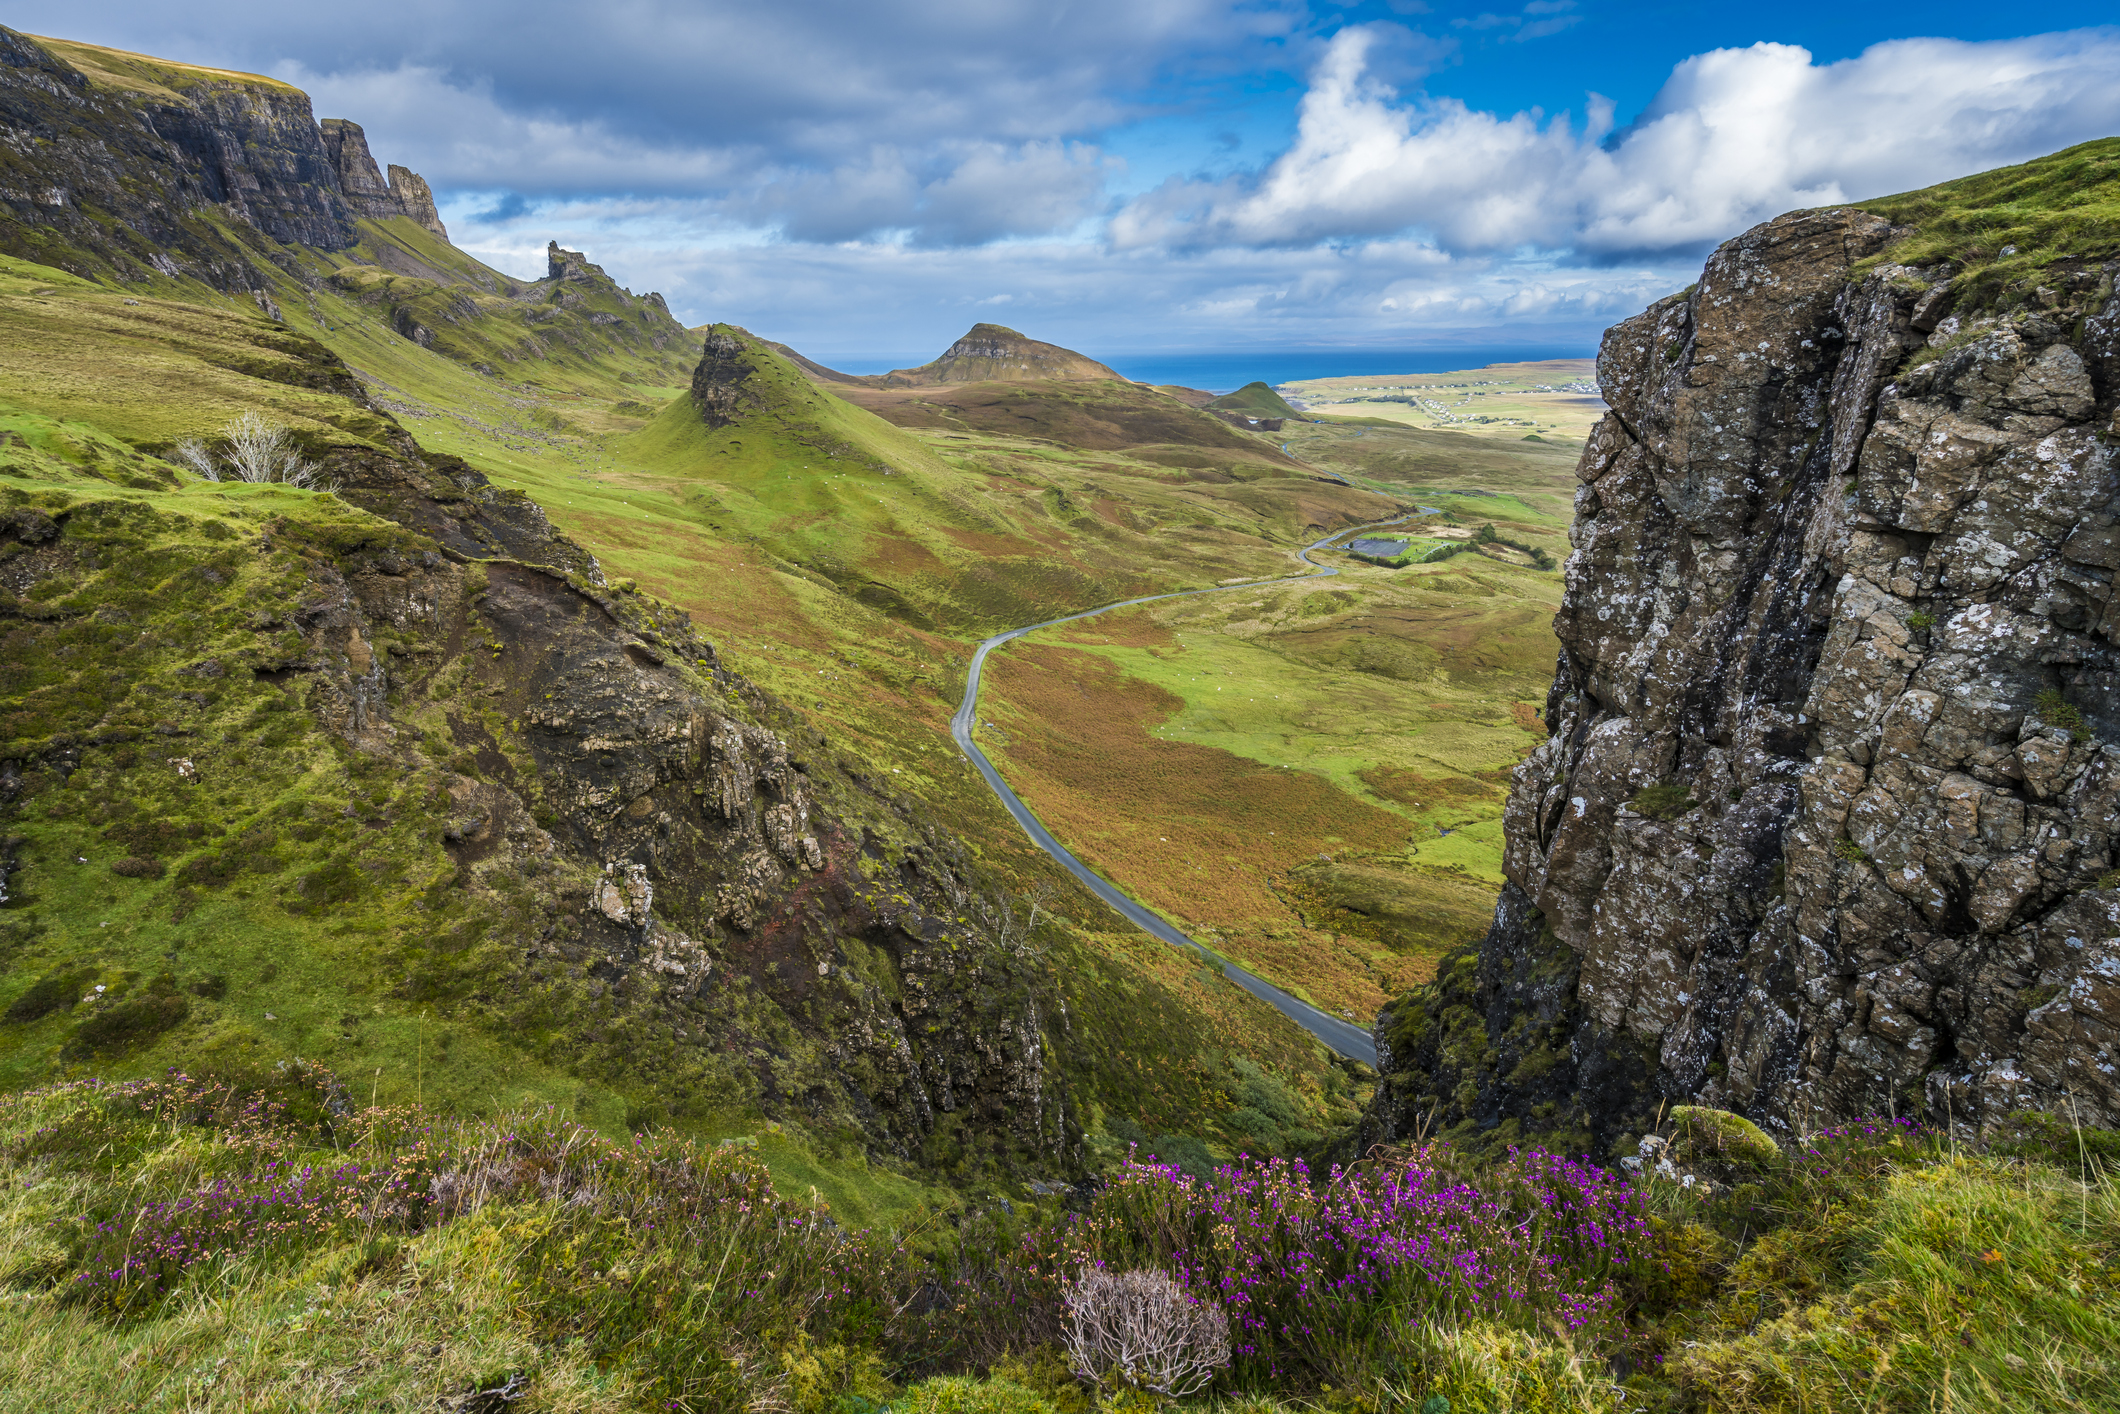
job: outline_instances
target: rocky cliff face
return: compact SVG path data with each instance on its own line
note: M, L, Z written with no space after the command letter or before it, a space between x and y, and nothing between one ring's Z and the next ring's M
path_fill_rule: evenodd
M346 119L325 119L318 125L338 178L341 192L349 208L358 216L376 219L407 216L446 241L448 235L435 207L430 188L420 176L393 163L387 183L369 150L363 127Z
M1517 771L1507 811L1507 886L1488 939L1378 1021L1387 1061L1369 1132L1553 1133L1605 1147L1642 1128L1665 1099L1691 1099L1741 1112L1777 1131L1890 1109L1978 1130L2029 1106L2120 1125L2120 838L2120 532L2113 407L2120 392L2120 318L2111 263L2058 260L2014 309L1955 310L1950 266L1909 269L1889 259L1900 230L1858 209L1794 213L1749 232L1714 253L1699 284L1609 331L1598 364L1609 412L1583 455L1548 739Z
M359 243L356 218L407 214L443 235L424 182L398 168L385 186L356 124L318 126L306 93L273 80L194 68L55 41L38 41L0 27L0 248L87 276L131 281L188 274L226 291L266 289L257 265L274 253L232 237L203 217L222 214L268 241L338 251Z

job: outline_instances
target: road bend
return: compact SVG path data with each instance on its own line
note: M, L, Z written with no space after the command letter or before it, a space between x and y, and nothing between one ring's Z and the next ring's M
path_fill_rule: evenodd
M1339 1054L1375 1065L1378 1051L1369 1030L1294 997L1234 963L1222 959L1086 865L1054 837L1006 783L973 738L983 665L989 654L1006 643L1036 631L1135 606L1179 598L1244 590L1337 575L1339 570L1312 560L1311 554L1343 538L1394 525L1411 518L1419 512L1330 534L1296 552L1313 569L1309 573L1135 598L1016 628L986 639L978 645L970 665L964 696L951 721L951 736L1013 818L1023 827L1032 841L1117 912L1159 940L1195 954L1240 987L1278 1010Z

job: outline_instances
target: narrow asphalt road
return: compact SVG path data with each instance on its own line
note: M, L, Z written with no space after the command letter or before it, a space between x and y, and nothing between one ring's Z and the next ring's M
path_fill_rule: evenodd
M971 662L964 697L951 722L951 735L1007 810L1026 831L1032 841L1114 909L1153 936L1176 947L1198 953L1209 966L1219 963L1223 974L1245 990L1276 1008L1339 1054L1375 1065L1378 1054L1371 1031L1290 995L1235 964L1224 961L1088 867L1057 841L1005 782L973 739L981 674L988 654L1007 642L1043 628L1085 619L1118 609L1177 598L1257 588L1338 574L1338 569L1312 561L1310 554L1341 538L1384 527L1412 518L1412 514L1327 535L1298 552L1299 558L1315 567L1312 573L1131 599L1003 632L980 643Z

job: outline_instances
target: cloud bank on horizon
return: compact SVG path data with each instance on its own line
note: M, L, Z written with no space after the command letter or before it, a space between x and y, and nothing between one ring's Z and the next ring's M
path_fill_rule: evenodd
M1628 76L1607 61L1645 47L1626 26L1631 7L1594 0L1535 0L1507 13L1419 0L1075 0L1065 6L1021 0L788 0L777 6L638 0L590 11L548 0L374 0L359 25L259 0L201 0L180 10L125 0L25 0L14 27L272 73L309 89L320 113L362 121L380 158L416 167L433 183L458 243L507 268L533 274L547 237L580 246L630 284L662 288L687 320L735 319L825 355L913 354L985 317L1110 350L1263 343L1410 346L1462 339L1575 341L1691 279L1705 248L1779 212L1910 189L2120 132L2120 27L1967 38L1856 39L1836 61L1769 33L1686 51L1684 25L1662 40L1677 62ZM1600 97L1600 74L1640 92Z

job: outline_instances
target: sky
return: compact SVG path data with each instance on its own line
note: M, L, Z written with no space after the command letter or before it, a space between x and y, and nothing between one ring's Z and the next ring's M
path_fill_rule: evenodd
M687 324L725 319L856 371L927 358L979 319L1106 356L1171 351L1595 347L1598 330L1693 280L1713 245L1783 211L1904 191L2120 132L2120 35L2109 6L2050 0L2030 9L1942 0L1919 7L1530 0L1507 6L1416 0L781 0L771 5L675 0L369 0L359 10L248 0L11 0L9 27L285 78L312 94L317 115L360 121L379 163L403 163L429 179L455 243L514 275L541 276L548 239L583 251L632 289L660 289Z

